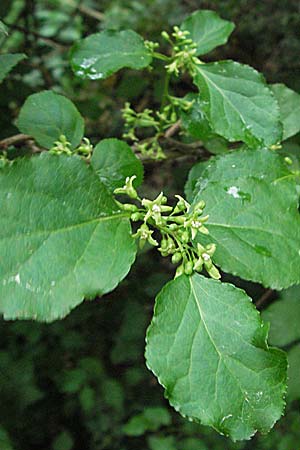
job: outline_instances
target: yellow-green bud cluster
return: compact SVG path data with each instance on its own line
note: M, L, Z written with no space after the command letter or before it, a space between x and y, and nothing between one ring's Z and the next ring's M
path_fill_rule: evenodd
M64 135L61 135L58 141L55 141L54 145L49 151L50 153L58 155L62 154L71 155L72 155L71 144Z
M77 148L73 149L72 150L71 144L67 139L65 135L60 135L59 140L55 142L53 147L49 150L50 153L58 155L64 154L69 156L75 154L77 154L88 160L90 159L93 151L93 147L88 138L83 138L82 142L81 143Z
M178 120L178 116L175 105L173 102L163 107L161 111L154 112L153 110L147 108L140 112L137 112L131 107L129 102L126 102L122 111L122 115L125 123L124 127L125 131L123 134L123 138L128 139L134 142L136 150L150 158L157 159L164 159L165 155L161 146L160 147L159 139L163 136L165 131L170 127ZM137 132L138 128L154 128L154 135L143 142L140 142Z
M196 56L197 49L197 45L190 37L189 31L182 31L179 27L175 26L172 35L170 35L174 38L174 42L168 33L164 31L162 34L163 38L167 40L173 47L172 62L166 66L168 72L177 76L178 76L181 70L186 70L193 74L195 65L202 63Z
M119 204L121 208L129 213L131 220L135 222L139 221L143 222L136 232L133 236L139 240L140 247L143 248L146 242L151 245L157 247L162 256L171 256L171 260L173 264L179 264L175 277L184 273L190 276L194 271L201 272L204 268L210 276L216 279L220 278L219 272L212 262L212 257L216 249L215 243L204 246L198 242L195 246L193 242L199 232L207 236L208 230L204 224L208 219L208 215L202 215L205 207L205 202L201 200L192 208L190 204L180 195L176 195L177 203L173 206L168 205L168 198L161 192L153 201L145 198L140 199L133 185L135 176L126 179L125 187L114 190L115 194L126 194L140 203L140 206L129 204ZM154 228L157 234L153 238Z

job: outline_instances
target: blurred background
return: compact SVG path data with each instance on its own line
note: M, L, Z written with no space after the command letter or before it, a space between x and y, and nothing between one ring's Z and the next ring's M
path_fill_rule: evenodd
M185 420L169 407L154 376L146 369L143 356L145 331L150 320L155 296L165 282L173 277L174 268L157 253L147 249L139 255L137 263L128 277L114 292L94 301L87 301L77 308L64 320L49 325L32 322L6 322L0 319L0 450L254 450L300 450L300 347L299 342L287 342L271 336L271 343L281 346L289 352L290 378L286 415L267 436L258 435L249 442L235 444L211 430ZM224 18L235 22L236 28L228 44L211 53L207 60L232 59L249 64L262 72L269 83L280 82L300 92L300 0L221 0L217 1L175 0L0 0L0 20L5 24L8 34L0 34L0 52L24 52L28 57L0 86L0 139L17 133L14 123L20 107L29 94L50 88L72 99L86 120L87 135L93 143L110 136L121 137L123 126L120 110L127 100L138 110L159 105L163 82L161 62L156 64L152 71L137 72L124 70L101 82L78 80L71 72L68 60L70 47L80 38L104 29L133 29L148 39L161 41L160 34L163 29L168 31L196 9L214 9ZM144 192L149 197L157 195L163 187L167 195L182 193L189 169L195 161L192 157L183 157L176 160L146 164ZM262 301L263 290L261 286L225 276L225 280L229 280L242 287L264 310L269 304ZM193 88L189 77L171 85L176 96L183 96ZM267 302L272 303L280 297L300 298L300 289L296 287L282 293L272 293ZM283 310L281 323L272 324L272 315L268 309L263 313L273 328L277 326L283 332L290 325ZM299 150L300 139L298 135L289 144L295 152Z

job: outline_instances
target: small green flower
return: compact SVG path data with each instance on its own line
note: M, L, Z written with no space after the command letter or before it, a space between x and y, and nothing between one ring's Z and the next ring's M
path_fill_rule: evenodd
M159 245L157 241L152 237L152 235L154 231L149 229L149 227L145 223L141 225L141 226L133 236L135 238L139 238L139 245L142 249L147 241L150 245L157 246Z
M125 194L129 196L129 197L133 199L137 199L139 197L138 196L137 192L133 186L133 183L136 178L137 178L136 175L131 176L133 177L127 177L125 181L125 185L121 188L117 188L114 190L114 194Z
M55 141L54 145L49 151L50 153L58 155L63 154L65 154L69 156L72 155L71 144L64 135L61 135L58 141Z
M164 221L164 218L160 215L163 213L172 211L173 208L171 206L165 205L167 198L163 195L162 191L157 197L157 198L152 201L144 198L141 202L144 207L146 208L147 212L145 216L145 221L149 220L151 218L154 220L157 225L161 225Z

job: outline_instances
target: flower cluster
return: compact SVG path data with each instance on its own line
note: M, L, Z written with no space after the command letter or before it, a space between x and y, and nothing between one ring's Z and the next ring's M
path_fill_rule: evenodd
M147 108L140 112L137 112L132 109L130 103L126 102L122 111L123 118L125 122L125 132L122 136L126 139L132 140L135 144L137 150L142 154L155 159L164 159L165 155L160 145L159 140L163 135L165 130L174 124L178 119L177 112L176 114L175 106L171 103L167 105L159 112L154 113L154 111ZM154 128L154 135L150 138L140 142L136 134L139 128Z
M69 156L73 154L77 154L88 160L90 159L93 151L93 147L88 138L83 138L82 142L81 143L77 148L73 149L72 150L71 144L64 135L59 136L59 140L55 142L53 147L49 150L50 153L58 155L65 154Z
M168 199L162 192L153 200L139 197L133 185L135 176L126 179L125 187L114 190L115 194L127 194L129 197L138 201L141 205L119 203L120 207L129 212L131 220L135 222L141 221L142 225L137 230L133 236L139 240L139 244L141 249L147 241L150 245L157 247L162 256L171 256L171 262L178 265L175 277L184 273L190 276L194 271L201 272L204 268L210 276L216 279L220 278L219 272L212 262L212 257L216 249L215 244L209 244L205 246L198 242L198 238L196 244L193 242L199 233L205 235L209 234L208 229L204 226L208 219L208 215L202 215L206 204L202 200L192 207L186 200L179 195L175 196L177 200L175 206L168 205Z
M189 31L182 31L179 27L175 26L172 35L170 36L166 31L162 32L163 38L169 42L173 46L172 62L167 65L166 68L168 72L177 76L178 76L181 70L186 70L193 75L195 65L202 63L196 56L197 49L197 45L190 37ZM172 40L171 36L174 38L175 42Z

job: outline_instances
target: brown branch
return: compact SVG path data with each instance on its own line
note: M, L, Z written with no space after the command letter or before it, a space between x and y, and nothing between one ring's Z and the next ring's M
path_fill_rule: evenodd
M103 21L103 20L105 16L104 14L98 11L87 6L83 5L79 3L78 5L72 0L68 0L65 2L72 6L76 7L76 9L86 15L99 21Z
M267 289L258 300L255 305L257 309L261 310L262 309L263 309L271 298L274 291L271 289Z
M62 50L66 50L68 47L64 45L59 41L54 38L47 38L33 30L28 30L25 28L16 24L10 24L6 22L3 21L3 18L2 21L4 25L13 30L19 31L23 33L24 33L26 37L28 34L33 36L44 41L47 44L52 47L54 47L58 48Z
M4 148L5 149L9 147L11 145L19 144L21 143L29 140L32 139L31 136L24 134L18 134L4 139L0 141L0 148Z
M176 134L179 130L181 127L181 120L179 119L178 121L174 123L171 127L167 129L164 136L166 137L164 138L169 138Z

